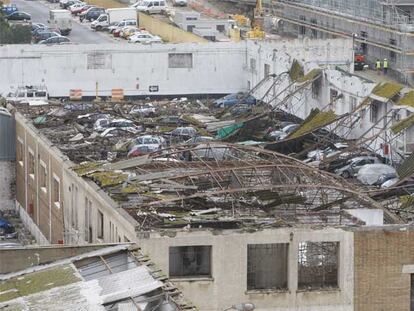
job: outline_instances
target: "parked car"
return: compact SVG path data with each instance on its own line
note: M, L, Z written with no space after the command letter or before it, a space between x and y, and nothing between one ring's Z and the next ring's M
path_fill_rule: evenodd
M10 14L5 17L7 20L22 21L27 21L31 20L31 15L25 12L16 11Z
M180 116L164 116L158 120L158 123L165 125L182 126L184 126L188 124L188 122L187 122L179 117Z
M195 136L197 136L197 131L192 127L178 127L171 132L171 136L174 137L184 140L187 140Z
M127 39L134 34L140 31L139 30L137 27L133 26L125 26L127 27L123 27L120 33L120 37Z
M145 0L141 2L140 3L140 4L136 6L135 7L138 12L144 12L148 14L155 14L164 13L166 9L167 8L164 0Z
M290 134L294 132L300 125L298 124L290 124L279 130L278 130L270 132L268 136L273 140L280 141L278 140L282 140L285 138Z
M82 23L85 19L86 20L90 22L98 18L100 15L105 13L105 9L103 8L96 7L92 7L87 10L79 14L80 20Z
M82 2L77 2L79 3L76 3L70 6L68 9L71 13L72 14L76 14L76 12L79 12L85 5L86 7L86 4Z
M63 9L67 9L73 5L78 3L82 3L81 1L77 0L69 0L60 5Z
M135 20L123 20L125 21L121 21L117 23L116 22L116 27L115 25L111 26L108 27L108 31L111 33L113 33L116 31L118 32L118 36L123 27L130 26L137 26L137 21Z
M73 11L74 16L75 15L79 15L91 8L96 7L95 5L86 5Z
M357 174L357 179L362 183L366 185L375 185L375 183L379 180L381 176L388 174L394 174L396 177L396 169L391 166L386 164L380 163L377 163L373 164L367 164L360 168Z
M368 164L381 163L381 162L377 157L371 156L359 156L361 157L356 157L349 160L346 165L336 170L335 171L336 174L341 176L345 178L349 178L355 176L362 167Z
M8 4L10 5L6 5L2 6L1 11L4 16L6 16L18 11L18 9L16 5L14 4Z
M60 36L60 34L59 33L46 30L46 31L41 32L37 33L34 37L34 41L36 42L40 42L48 39L54 37Z
M189 144L195 144L209 142L214 141L214 138L209 136L196 136L191 138L184 143Z
M187 6L188 2L187 4L187 0L172 0L173 6Z
M158 151L160 149L152 145L136 145L134 146L133 146L129 152L128 151L127 157L135 157L144 155L149 153Z
M59 36L54 36L49 38L45 40L40 41L39 44L66 44L71 42L69 38L68 37L57 35Z
M161 43L163 42L161 38L157 36L152 35L148 33L144 33L138 32L129 37L128 42L133 43L140 43L144 44L155 43Z
M214 106L217 108L227 108L235 105L236 104L255 105L256 103L256 99L252 96L245 93L240 92L235 94L230 94L214 101Z
M129 114L134 116L145 117L152 117L156 115L156 108L150 103L140 106L135 106L130 110Z
M49 27L44 24L40 23L32 23L31 26L31 30L32 34L36 31L41 29L43 30L48 28Z
M373 185L379 186L383 185L386 181L393 179L397 179L398 181L398 177L396 173L394 172L390 173L385 173L380 175L378 179Z
M100 118L95 121L93 128L94 131L98 132L102 132L109 127L110 119L107 117L103 117L105 118Z
M153 135L144 135L138 137L133 140L131 150L134 146L139 145L144 145L151 146L153 150L154 149L161 149L166 143L165 139L161 136Z

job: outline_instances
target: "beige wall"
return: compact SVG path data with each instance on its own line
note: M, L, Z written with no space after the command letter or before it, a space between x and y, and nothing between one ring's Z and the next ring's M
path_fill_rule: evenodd
M187 42L194 43L203 43L208 42L208 40L174 26L155 18L143 13L139 13L139 26L144 28L153 34L159 36L165 41L171 43L183 43Z
M64 227L63 222L63 206L62 179L62 161L55 147L38 135L38 131L31 125L27 123L24 117L20 113L15 113L16 125L16 142L17 150L16 177L17 201L24 210L26 211L43 234L51 243L62 243ZM59 180L59 187L60 199L53 203L53 179ZM46 169L46 187L41 187L39 174L41 161ZM29 167L29 161L31 153L34 158L34 172L30 174Z
M411 275L414 271L413 267L414 263L414 233L413 228L387 228L383 227L367 231L360 230L355 232L355 311L377 311L381 310L400 311L410 311ZM405 266L411 266L411 271L403 271Z
M91 210L90 224L91 228L91 242L96 243L104 243L133 241L135 237L135 228L137 224L127 212L118 207L116 203L93 183L78 176L70 169L74 164L55 147L33 126L18 111L15 115L16 123L16 149L22 148L22 158L19 162L19 151L17 150L16 177L17 205L21 206L50 243L81 244L86 243L85 228L85 209L86 202L90 202ZM60 181L60 203L53 202L53 179ZM104 234L102 238L98 238L98 210L103 214L104 224ZM46 187L40 187L40 166L46 167L47 175ZM32 152L35 159L35 167L34 174L29 174L29 156Z
M175 237L161 236L157 234L151 234L151 238L141 239L137 242L142 248L163 271L169 271L169 246L212 245L212 279L196 279L172 279L179 289L183 291L184 295L202 310L223 310L232 304L250 301L256 305L256 310L269 310L344 311L353 310L353 233L331 228L321 230L305 229L292 229L283 228L259 231L254 233L236 232L231 230L212 232L206 230L177 233ZM339 290L311 291L298 291L297 285L298 263L298 246L300 241L329 241L340 242L339 261ZM247 292L247 244L289 243L288 278L288 284L289 290L285 292Z

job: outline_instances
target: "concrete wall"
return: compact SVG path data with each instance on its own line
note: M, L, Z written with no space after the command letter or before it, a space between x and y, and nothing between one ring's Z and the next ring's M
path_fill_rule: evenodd
M157 35L167 42L172 43L184 43L188 42L195 43L204 43L208 42L208 40L174 26L167 23L159 19L143 13L139 13L139 26L144 28L153 34Z
M355 311L376 311L381 310L404 311L410 310L411 275L414 273L414 233L413 228L389 228L383 227L370 230L357 230L354 235L355 251Z
M51 96L68 96L71 89L82 89L84 96L95 96L98 84L98 96L109 96L113 88L123 88L126 96L133 95L146 95L209 94L225 94L243 90L244 78L243 64L245 59L246 47L244 43L235 44L217 43L210 44L183 44L179 45L169 44L163 45L159 44L150 46L134 45L123 46L121 51L118 45L68 45L58 46L22 45L17 49L12 45L0 47L0 66L8 75L0 75L0 92L8 93L10 86L46 84ZM169 53L192 53L192 68L169 68ZM158 91L150 91L150 86L158 86ZM231 70L220 70L223 68L231 68Z
M60 246L52 245L54 246L36 247L15 248L9 249L0 249L0 275L3 274L19 271L34 266L49 263L54 261L79 255L85 253L94 251L108 246L108 244L102 244L98 245L76 246Z
M15 161L0 161L0 211L11 210L15 209Z
M139 239L138 243L142 248L163 271L169 271L169 247L173 246L198 245L212 245L212 278L198 279L172 279L173 283L201 310L222 310L234 304L248 301L255 304L256 310L281 311L293 310L302 311L338 311L353 310L353 280L354 276L353 267L353 234L339 229L328 228L320 230L292 228L293 229L282 228L259 231L252 233L235 232L231 230L219 231L196 230L189 232L179 232L175 235L171 232L161 236L152 232L149 239ZM340 243L339 289L312 291L298 290L298 246L300 241L331 241ZM289 243L288 276L288 291L247 291L247 244Z

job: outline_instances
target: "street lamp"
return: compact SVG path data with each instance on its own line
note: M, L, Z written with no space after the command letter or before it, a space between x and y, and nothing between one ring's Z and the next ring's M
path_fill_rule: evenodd
M253 303L247 302L246 303L242 303L233 305L230 307L225 309L224 311L233 309L239 311L251 311L255 310L255 307Z

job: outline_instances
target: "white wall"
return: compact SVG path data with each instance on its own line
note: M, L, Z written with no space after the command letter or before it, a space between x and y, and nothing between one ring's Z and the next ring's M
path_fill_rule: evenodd
M163 95L186 94L224 94L243 90L245 80L243 66L246 50L245 43L233 44L211 43L213 44L173 44L146 46L136 45L116 45L72 45L58 46L22 45L17 48L12 45L0 47L0 66L7 75L0 75L0 93L8 92L11 85L31 85L46 84L52 97L69 96L69 89L82 89L85 96L95 96L97 82L100 96L109 96L112 88L123 88L126 95ZM168 53L193 53L193 68L188 69L180 68L168 68ZM88 57L94 53L100 53L104 55L107 69L87 69ZM149 93L149 86L159 85L159 92Z
M234 304L248 301L255 304L256 310L267 311L349 311L353 310L354 269L353 256L354 252L353 239L353 233L339 229L327 228L321 230L301 228L281 228L277 229L268 229L252 233L229 230L222 231L194 230L190 232L179 232L175 235L164 232L163 236L156 233L150 233L151 237L147 239L140 239L136 242L165 273L169 273L169 246L212 245L212 278L200 280L196 278L190 279L171 279L177 287L183 291L185 297L189 298L201 311L214 310L222 310ZM339 258L339 290L305 291L298 290L297 284L298 268L298 244L305 241L320 242L340 242ZM247 244L289 243L288 276L288 284L289 290L285 292L270 291L247 291Z

